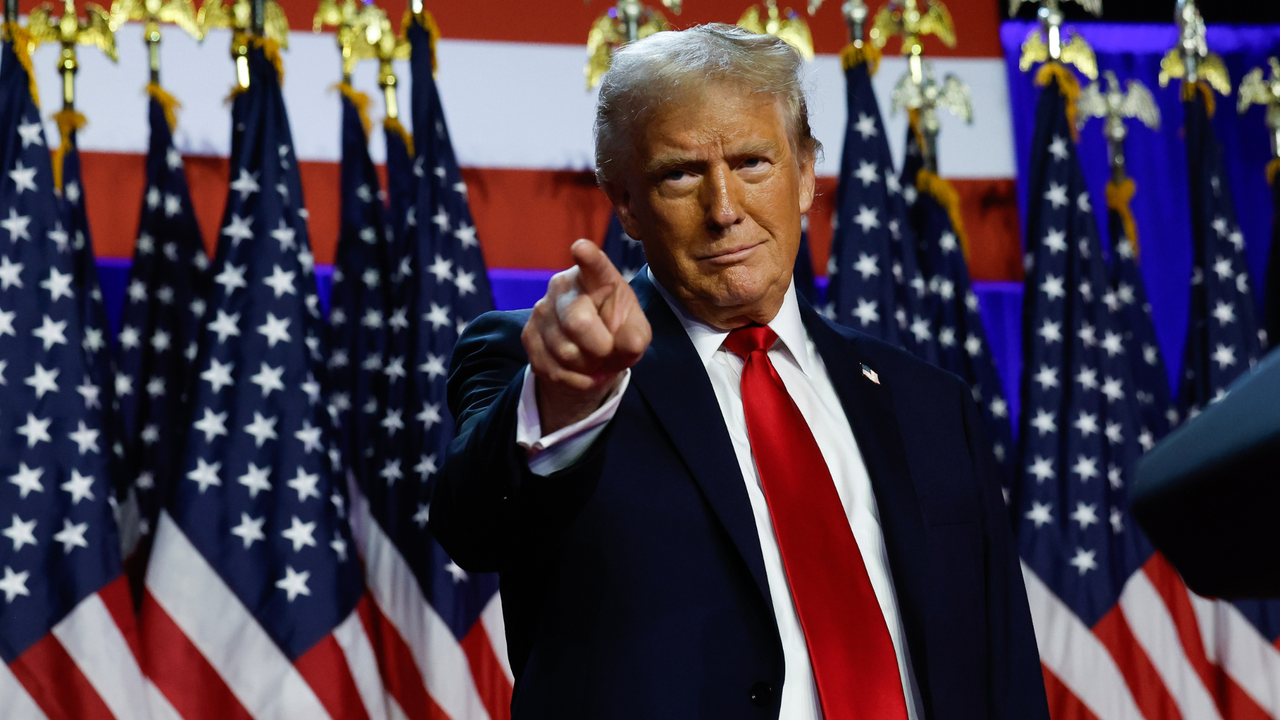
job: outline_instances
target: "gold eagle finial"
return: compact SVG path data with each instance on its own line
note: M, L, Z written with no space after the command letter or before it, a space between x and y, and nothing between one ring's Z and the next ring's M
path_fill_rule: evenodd
M251 30L252 8L252 0L232 0L229 7L221 0L205 0L197 15L197 22L203 34L212 28L228 28L240 33L247 33ZM287 48L289 28L287 16L281 6L274 0L266 0L264 11L264 34L266 38L273 40L282 48Z
M588 90L595 87L608 69L614 49L628 43L670 28L665 16L659 11L646 6L638 0L619 0L615 6L594 21L588 35L588 60L585 70ZM664 6L676 14L681 12L683 0L662 0Z
M1271 135L1273 157L1280 157L1280 59L1271 56L1269 63L1271 74L1269 79L1265 79L1263 69L1256 68L1249 72L1241 82L1239 89L1238 111L1242 113L1246 112L1253 104L1266 106L1266 123ZM1270 176L1273 180L1275 171L1270 171Z
M776 0L766 0L763 10L758 6L752 5L737 22L738 26L755 33L773 35L783 40L795 48L805 60L810 61L814 58L813 40L808 24L797 12L789 8L783 11L779 11Z
M1231 83L1229 73L1220 56L1208 50L1206 39L1207 31L1204 21L1193 0L1178 0L1175 17L1179 31L1179 43L1165 55L1161 62L1160 84L1163 88L1173 79L1181 78L1187 83L1195 83L1202 80L1223 96L1231 93Z
M1073 32L1067 31L1067 42L1063 42L1062 26L1064 17L1057 0L1041 0L1037 15L1042 27L1030 32L1021 48L1020 69L1025 72L1040 63L1055 62L1075 66L1084 76L1092 80L1097 78L1097 61L1093 50L1083 38ZM1096 16L1102 13L1102 0L1073 0L1088 12ZM1010 15L1015 14L1025 0L1010 0Z
M934 35L948 47L955 47L956 37L953 21L947 8L937 0L923 0L924 8L922 12L918 0L892 0L875 15L869 38L882 49L894 35L902 37L901 54L919 54L922 50L922 35Z

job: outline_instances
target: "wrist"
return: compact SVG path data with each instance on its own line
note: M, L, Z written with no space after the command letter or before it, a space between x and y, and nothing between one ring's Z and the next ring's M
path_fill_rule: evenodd
M544 436L585 419L603 405L617 385L622 374L618 373L585 390L578 390L555 385L541 377L535 377L535 390L542 433Z

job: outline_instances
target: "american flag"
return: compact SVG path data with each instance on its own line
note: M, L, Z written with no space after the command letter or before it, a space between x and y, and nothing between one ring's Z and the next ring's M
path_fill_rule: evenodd
M380 378L385 375L388 344L388 322L400 330L408 321L403 312L389 317L392 264L387 238L388 228L376 171L368 151L367 137L360 112L351 96L357 92L345 84L342 100L341 224L334 266L330 317L332 352L327 360L331 379L330 403L334 414L336 440L348 469L363 478L374 455L373 443L382 405L378 397L386 392Z
M1268 165L1268 180L1271 186L1273 205L1273 217L1271 237L1271 243L1269 247L1264 290L1264 320L1269 342L1274 342L1273 338L1280 338L1280 182L1277 182L1280 171L1280 159L1275 159Z
M53 172L39 112L30 92L30 79L8 41L0 53L0 273L0 477L0 536L0 693L6 718L134 718L147 716L144 686L136 657L137 635L127 581L123 575L108 467L102 385L95 383L82 302L90 288L75 282L75 252L54 193ZM6 39L23 31L6 22Z
M406 234L406 226L412 206L416 178L413 173L413 160L412 139L398 119L388 117L384 122L384 134L386 149L387 192L386 235L389 244L388 257L395 259L404 259L403 240ZM393 272L392 281L393 285L408 276L397 269Z
M871 81L872 70L862 58L846 51L845 56L848 109L831 252L827 268L829 280L825 311L835 321L903 346L932 361L934 340L929 318L927 284L917 264L915 233L908 218L903 189L893 167L887 136Z
M985 420L994 456L1004 471L1001 481L1007 503L1016 508L1012 500L1015 446L1013 442L1009 407L986 338L976 294L972 290L963 244L947 208L928 189L949 184L926 168L914 127L909 127L901 184L916 235L920 269L933 302L930 323L936 360L939 366L958 375L968 383ZM918 187L919 179L924 179L925 191Z
M602 244L602 249L610 260L628 282L645 266L646 262L643 246L640 241L632 238L626 233L616 215L611 215L609 223Z
M379 435L375 468L352 492L352 524L366 568L374 618L379 630L379 651L390 696L410 718L447 717L456 720L509 718L512 676L507 661L496 575L470 575L449 559L427 530L432 483L454 429L445 400L447 367L456 339L469 322L492 307L488 278L432 73L431 51L434 40L417 20L407 29L412 48L415 197L404 240L405 261L397 267L409 273L398 285L393 314L406 320L394 326L383 370L388 386L387 402L378 419Z
M235 98L230 186L208 305L201 331L192 411L179 483L158 518L141 614L146 675L159 691L154 698L166 718L385 718L386 706L367 620L361 569L345 518L348 502L330 470L339 453L329 451L325 405L322 401L324 334L295 156L277 72L256 39L249 53L250 86Z
M128 461L125 479L133 496L121 506L135 513L121 517L123 544L131 575L141 582L151 535L162 503L177 483L187 430L190 386L197 352L198 334L205 308L208 260L191 202L182 157L173 144L173 132L163 104L154 96L149 104L150 145L146 160L147 178L118 340L120 384L131 391L120 395L122 419L121 435Z

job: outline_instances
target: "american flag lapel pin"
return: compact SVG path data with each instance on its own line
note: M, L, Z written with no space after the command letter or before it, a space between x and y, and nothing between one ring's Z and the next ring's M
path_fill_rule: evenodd
M880 381L877 373L866 365L862 363L861 367L863 376L867 378L872 382L880 386Z

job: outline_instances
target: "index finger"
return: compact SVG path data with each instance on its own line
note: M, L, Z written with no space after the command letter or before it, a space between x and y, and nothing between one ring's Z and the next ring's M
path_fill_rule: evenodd
M625 284L625 279L601 249L589 240L580 239L571 246L571 253L579 270L578 283L585 293L591 295L598 304L604 300L598 291L605 289L610 290L620 284Z

